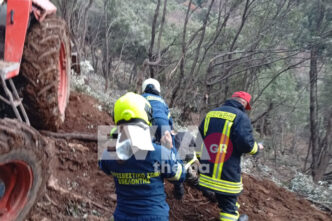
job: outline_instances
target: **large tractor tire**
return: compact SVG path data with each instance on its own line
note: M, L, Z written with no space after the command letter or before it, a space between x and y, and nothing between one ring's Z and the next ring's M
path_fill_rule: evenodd
M48 162L47 145L50 145L37 131L23 123L19 123L17 120L4 119L0 119L0 203L0 221L6 221L23 220L27 215L38 198L39 199L42 195L46 186L46 182L49 176L47 162Z
M57 130L64 121L65 117L65 110L68 103L70 91L71 55L70 44L70 40L67 27L64 20L54 16L46 18L42 23L36 22L29 28L25 43L21 66L21 72L19 78L21 85L20 93L23 98L23 102L26 109L32 125L36 128L50 130Z

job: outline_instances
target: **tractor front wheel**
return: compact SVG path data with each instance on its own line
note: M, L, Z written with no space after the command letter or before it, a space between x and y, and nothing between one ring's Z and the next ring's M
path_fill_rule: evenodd
M23 123L20 123L15 120L3 119L5 120L0 120L0 221L6 221L23 220L30 210L36 201L42 194L45 187L45 184L49 176L47 168L47 141L41 137L37 131Z

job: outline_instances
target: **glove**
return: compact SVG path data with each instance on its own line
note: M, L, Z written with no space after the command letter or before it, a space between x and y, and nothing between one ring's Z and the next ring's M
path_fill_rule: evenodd
M184 188L183 183L176 183L174 184L173 193L174 197L178 200L181 200L183 198L184 192Z

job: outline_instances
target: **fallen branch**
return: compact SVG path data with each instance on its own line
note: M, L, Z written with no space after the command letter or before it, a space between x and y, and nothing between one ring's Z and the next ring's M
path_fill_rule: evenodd
M97 142L98 140L98 136L97 134L85 133L78 132L70 133L63 133L57 132L45 131L43 130L39 132L44 135L49 136L56 138L63 138L69 140L74 139L86 141L93 141Z

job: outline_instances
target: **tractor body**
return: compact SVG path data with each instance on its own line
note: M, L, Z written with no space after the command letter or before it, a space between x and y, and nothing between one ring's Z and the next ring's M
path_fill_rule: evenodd
M13 108L11 113L6 115L1 114L4 108L0 105L0 118L7 117L14 117L29 124L31 120L33 126L40 129L44 129L57 130L64 120L65 116L65 109L67 105L70 91L69 92L71 65L71 51L69 35L65 22L61 19L55 16L56 8L49 0L0 0L0 95L0 100ZM50 95L56 99L52 104L46 104L50 98L45 98ZM44 98L40 97L41 93L45 94ZM18 90L14 87L19 85ZM53 54L48 54L48 52L53 52ZM45 74L45 69L49 71ZM28 113L25 113L25 107ZM8 79L8 83L4 82ZM21 104L23 100L24 105Z
M47 0L10 0L6 1L3 1L0 7L0 59L5 67L5 62L16 63L20 64L23 52L24 44L28 27L33 15L40 23L48 15L56 13L56 7L52 3ZM9 79L19 74L19 68L15 68L3 69L3 74L5 79Z
M48 0L0 0L0 221L24 220L37 200L42 197L48 177L48 158L47 150L53 145L42 137L30 124L38 129L57 130L64 121L66 107L68 102L70 89L71 56L70 40L68 31L65 21L55 15L56 7ZM15 120L5 118L16 118Z

